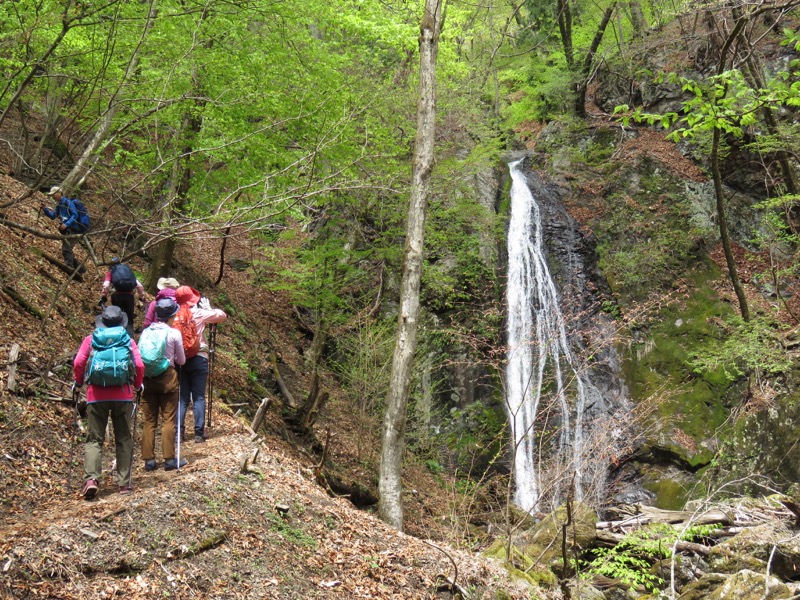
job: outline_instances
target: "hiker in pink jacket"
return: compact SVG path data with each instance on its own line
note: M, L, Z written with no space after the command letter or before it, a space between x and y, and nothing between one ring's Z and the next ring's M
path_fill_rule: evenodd
M176 291L176 299L179 305L190 307L192 315L200 341L200 349L197 355L187 359L185 364L180 368L180 396L178 422L180 427L179 435L184 439L185 417L189 404L193 404L194 430L194 442L199 443L205 441L205 399L208 376L208 345L205 338L205 326L222 322L228 317L223 310L211 308L209 300L201 296L198 291L188 286L181 286Z
M91 500L96 495L102 470L102 449L109 417L112 421L114 431L116 462L116 478L120 493L130 493L130 477L133 442L130 425L135 390L141 388L144 376L144 366L135 342L126 332L127 316L118 306L106 306L101 315L96 318L96 331L84 339L74 360L74 379L76 387L81 387L85 381L89 384L86 391L88 425L84 453L84 485L82 493L86 500ZM126 361L131 361L133 365L122 365L126 370L126 382L114 386L103 380L103 375L100 371L100 354L102 349L101 340L116 353L124 352ZM95 353L90 362L93 349Z
M158 300L168 297L174 300L175 298L175 291L179 286L177 279L161 277L157 282L156 288L159 290L154 300L150 302L147 308L143 324L143 329L149 327L152 323L156 321L156 304Z

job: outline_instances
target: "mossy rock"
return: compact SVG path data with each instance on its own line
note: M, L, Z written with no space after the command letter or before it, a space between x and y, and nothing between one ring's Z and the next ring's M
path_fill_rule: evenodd
M535 528L521 535L518 544L525 554L548 565L561 560L561 551L563 531L563 527L567 520L567 511L565 506L561 506L539 522ZM568 552L582 551L590 547L596 538L596 528L597 516L593 509L579 501L572 504L572 524L567 527L566 541Z
M535 560L525 554L518 548L511 544L511 556L508 555L508 540L504 538L498 538L482 553L486 556L499 560L512 578L523 580L535 587L554 588L558 587L558 578L554 573L541 564L535 564Z
M800 577L800 545L786 525L780 522L769 522L746 530L710 549L707 559L712 569L722 573L734 573L746 569L761 571L766 571L767 561L770 561L770 571L780 577L793 580Z
M698 579L697 572L706 572L710 570L708 564L701 558L694 556L684 556L679 554L670 559L663 559L656 561L650 569L650 573L658 577L665 582L669 582L673 573L673 562L676 587L680 589L690 584Z
M673 390L658 401L658 410L653 416L652 427L645 427L649 435L643 446L646 461L655 464L672 464L688 470L695 471L709 464L717 450L716 438L729 417L731 405L739 399L739 389L728 380L723 369L701 373L693 372L690 363L693 354L701 354L705 345L715 343L720 333L712 323L720 317L733 314L732 309L720 300L712 285L719 277L719 271L709 266L692 274L690 295L682 302L668 307L661 311L650 330L636 332L623 363L624 375L634 402L646 401L666 390Z
M793 594L789 586L770 576L768 581L763 573L747 570L743 570L729 576L715 573L705 575L698 581L687 587L680 596L679 600L776 600L793 598Z
M734 431L720 453L720 463L721 471L726 474L725 479L733 479L765 473L769 475L770 480L780 485L786 485L800 480L800 447L795 442L800 435L800 402L796 396L782 398L778 404L772 407L760 410L737 421ZM743 490L753 493L758 490Z

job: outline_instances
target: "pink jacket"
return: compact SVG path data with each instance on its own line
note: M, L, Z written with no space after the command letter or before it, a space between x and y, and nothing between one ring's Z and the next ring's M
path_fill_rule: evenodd
M210 308L208 309L202 309L195 305L191 307L192 317L197 329L197 332L201 342L200 350L198 354L208 358L208 345L205 336L205 326L208 324L217 324L227 319L227 315L223 310Z
M114 386L106 387L90 384L86 392L86 399L88 403L106 401L132 401L136 390L140 388L143 382L144 374L144 366L136 342L132 338L130 342L135 366L135 376L133 385ZM84 375L92 347L92 337L90 333L83 341L74 361L74 378L76 385L81 386L84 381Z
M170 288L159 290L154 300L149 303L143 323L143 328L146 328L156 321L156 315L155 310L156 306L156 302L160 299L167 297L175 298L175 290Z

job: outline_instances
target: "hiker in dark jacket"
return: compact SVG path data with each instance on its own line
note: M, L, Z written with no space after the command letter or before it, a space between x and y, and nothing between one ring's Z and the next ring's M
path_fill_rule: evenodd
M156 319L155 309L157 301L163 298L167 297L175 299L175 291L180 285L176 279L161 277L157 282L156 288L159 290L154 300L150 302L146 311L143 324L143 329L149 327Z
M75 214L70 209L70 199L63 195L61 188L57 186L53 186L47 194L56 201L56 206L52 210L42 204L40 208L49 219L53 220L59 218L59 232L64 236L81 233L80 225ZM82 274L85 270L75 258L73 249L77 238L70 238L64 237L62 240L62 254L65 264L73 270L78 268Z
M141 387L144 375L144 367L135 341L130 339L130 348L135 370L132 383L112 386L104 386L92 383L88 385L86 392L88 424L85 446L84 468L85 472L82 493L85 499L90 500L96 495L102 470L102 449L109 417L112 421L114 431L116 464L116 478L120 493L130 493L130 476L133 438L130 429L130 422L135 391ZM82 387L89 367L93 335L89 335L83 341L74 361L74 379L76 387ZM96 327L101 328L117 328L124 329L127 324L127 317L118 307L108 306L96 320Z
M135 311L135 302L134 291L138 294L139 300L143 303L145 299L145 293L142 285L135 276L129 266L121 262L119 258L113 256L110 267L105 276L102 288L102 297L101 302L104 304L110 292L111 298L111 304L120 307L126 314L128 318L129 330L133 332ZM126 274L124 278L118 275Z
M180 331L171 327L179 308L176 302L170 298L163 298L156 302L156 320L142 337L156 331L166 336L166 343L164 349L164 355L170 366L160 375L145 378L142 405L144 420L144 427L142 437L142 457L145 462L144 469L149 472L157 468L155 457L155 438L160 414L162 423L161 439L164 470L173 470L187 464L186 460L180 458L180 465L176 459L175 446L176 417L179 395L179 384L178 375L175 367L184 364L186 360Z

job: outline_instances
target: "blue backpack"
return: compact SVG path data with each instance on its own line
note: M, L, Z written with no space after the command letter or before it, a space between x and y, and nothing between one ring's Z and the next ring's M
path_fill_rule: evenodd
M70 203L69 208L71 215L75 216L75 221L71 229L78 233L86 232L90 226L90 218L87 210L82 201L78 198L74 198L69 200Z
M167 339L169 332L169 328L154 328L151 326L143 331L138 345L141 357L145 367L145 377L151 378L156 377L164 373L169 368L170 363L165 354Z
M96 328L92 335L92 352L88 369L87 381L92 384L104 387L119 386L129 384L134 380L135 370L129 334L123 326L114 327Z

